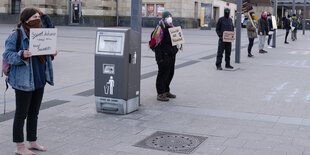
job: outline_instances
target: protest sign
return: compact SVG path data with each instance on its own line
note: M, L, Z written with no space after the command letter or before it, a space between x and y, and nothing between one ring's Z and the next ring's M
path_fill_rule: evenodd
M235 38L234 35L235 37L235 33L231 31L224 31L223 34L223 42L234 42Z
M30 29L30 41L29 50L32 54L33 56L38 55L49 55L54 54L56 53L57 35L57 29L55 28L32 28L34 29Z
M182 30L180 26L176 27L169 28L169 32L171 37L172 46L175 46L179 44L183 44L184 43L184 39Z
M277 24L276 17L274 16L272 16L272 21L273 29L277 29Z

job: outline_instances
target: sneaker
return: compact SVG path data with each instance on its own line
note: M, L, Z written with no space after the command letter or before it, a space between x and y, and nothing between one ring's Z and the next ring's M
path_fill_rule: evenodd
M221 66L216 66L217 68L217 70L223 70Z
M272 48L272 46L268 46L267 48Z
M259 50L260 55L261 54L264 54L264 51L263 50Z
M255 55L249 54L248 53L248 57L253 57Z
M262 49L263 53L269 53L267 51L263 50Z
M168 99L165 93L163 94L161 94L157 95L157 99L158 101L162 101L166 102L169 101L169 97Z
M285 44L289 44L289 42L284 42Z
M176 98L176 95L169 92L168 92L165 94L167 98Z
M228 69L232 69L235 68L230 65L226 65L225 68Z

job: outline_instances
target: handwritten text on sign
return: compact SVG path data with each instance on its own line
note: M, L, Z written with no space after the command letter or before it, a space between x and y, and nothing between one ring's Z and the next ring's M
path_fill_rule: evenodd
M234 42L235 38L234 37L235 33L231 31L224 31L223 34L223 42Z
M35 29L30 29L30 44L29 49L33 56L34 55L48 55L55 54L56 52L57 34L57 30L56 28L50 29L52 28L33 28Z
M182 30L180 26L177 27L169 28L169 32L171 37L172 46L175 46L179 44L184 44L184 39Z

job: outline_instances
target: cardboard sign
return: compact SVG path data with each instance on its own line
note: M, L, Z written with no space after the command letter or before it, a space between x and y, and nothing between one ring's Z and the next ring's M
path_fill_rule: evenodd
M175 46L179 44L184 44L184 39L182 30L180 26L176 27L169 28L169 32L171 37L172 46Z
M277 29L277 24L276 17L274 16L272 16L272 21L273 29Z
M235 38L234 39L235 33L231 31L224 31L223 34L223 42L234 42Z
M33 56L38 55L49 55L54 54L56 53L57 35L57 29L55 28L33 28L35 29L30 29L30 41L29 50L32 54Z

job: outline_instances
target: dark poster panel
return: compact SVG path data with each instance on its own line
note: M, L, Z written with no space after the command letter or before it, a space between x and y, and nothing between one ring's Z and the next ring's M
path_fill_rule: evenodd
M201 30L211 30L211 22L212 8L212 4L201 3L201 22L200 27L201 25Z

